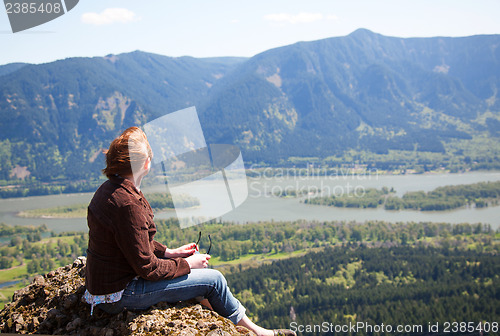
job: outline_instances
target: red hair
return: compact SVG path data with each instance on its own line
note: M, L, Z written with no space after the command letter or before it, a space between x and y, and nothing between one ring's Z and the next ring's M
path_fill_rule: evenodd
M148 157L151 158L153 157L152 151L146 136L144 132L139 128L134 126L127 129L119 136L111 142L109 149L105 152L106 158L106 167L101 172L109 178L115 175L129 176L133 174L132 165L140 164L144 164ZM133 161L131 158L132 155Z

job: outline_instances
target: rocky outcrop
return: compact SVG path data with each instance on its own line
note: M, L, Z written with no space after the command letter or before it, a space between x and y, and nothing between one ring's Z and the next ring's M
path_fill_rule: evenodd
M103 336L124 335L186 335L255 335L243 327L237 327L228 320L195 302L185 302L174 305L162 303L140 312L125 311L116 315L111 315L95 308L92 317L90 313L90 306L81 300L84 292L85 258L80 256L74 263L50 272L43 276L36 276L30 285L15 292L11 303L7 304L0 314L0 333L70 334Z

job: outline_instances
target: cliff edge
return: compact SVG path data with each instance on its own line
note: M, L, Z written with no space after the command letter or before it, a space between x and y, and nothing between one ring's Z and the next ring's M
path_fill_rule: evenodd
M245 335L250 336L254 334L245 328L236 326L228 320L195 302L184 302L173 305L162 303L154 306L147 310L138 312L125 311L116 315L110 315L96 308L92 317L90 313L90 305L82 301L82 296L85 291L84 282L86 257L78 257L73 264L61 267L42 276L36 276L30 285L15 292L11 303L7 304L0 312L0 333L43 334L71 334L100 336L127 335L181 335L185 336L196 335Z

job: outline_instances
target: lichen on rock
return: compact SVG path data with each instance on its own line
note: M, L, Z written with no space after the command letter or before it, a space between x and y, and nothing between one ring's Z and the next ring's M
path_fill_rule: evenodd
M61 267L42 276L36 276L30 285L15 292L12 301L0 311L0 333L43 334L71 334L99 336L132 335L181 335L185 336L206 335L212 336L221 335L255 335L246 328L236 326L225 318L195 302L183 302L173 305L166 303L160 303L147 310L138 312L124 311L116 315L111 315L97 308L91 317L90 312L90 305L81 300L85 290L84 281L86 257L80 257L71 264Z

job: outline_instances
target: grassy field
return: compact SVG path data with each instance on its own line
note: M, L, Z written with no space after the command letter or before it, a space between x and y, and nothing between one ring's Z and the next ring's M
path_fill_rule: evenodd
M76 205L65 206L61 206L49 208L37 209L23 211L16 214L21 217L32 218L85 218L87 215L87 208L88 204L74 204Z
M273 261L291 258L298 257L305 255L305 254L313 251L317 252L323 249L323 247L319 248L312 248L301 250L294 251L289 253L279 252L281 253L274 253L272 252L264 254L248 254L241 257L237 259L229 261L221 261L219 257L214 257L210 259L210 265L224 273L230 273L235 271L235 267L238 267L238 272L241 265L241 270L251 268L258 267L262 265L272 263Z
M4 270L0 270L0 284L2 283L20 281L12 285L0 288L0 309L2 309L6 303L10 301L14 292L19 289L25 287L27 283L26 277L27 271L27 266L25 262L21 265L17 266Z

